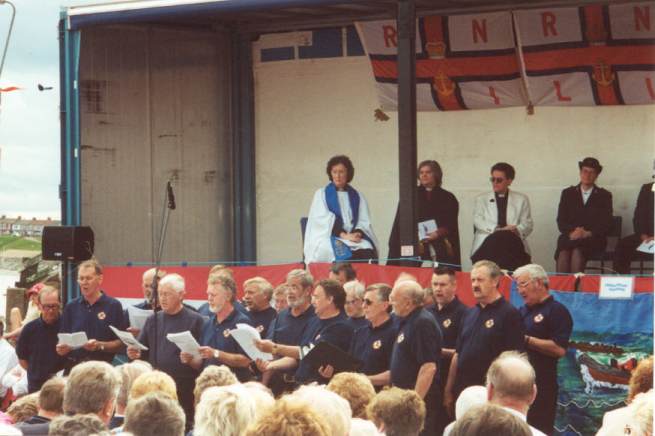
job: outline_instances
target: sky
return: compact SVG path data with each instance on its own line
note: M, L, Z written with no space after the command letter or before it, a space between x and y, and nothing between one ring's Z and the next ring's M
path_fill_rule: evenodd
M60 206L58 192L60 179L59 86L59 53L57 27L61 7L102 2L98 0L80 0L72 1L50 0L10 0L16 8L16 16L0 81L0 87L17 86L20 90L0 94L0 215L60 219ZM0 57L6 41L12 10L8 4L0 4ZM39 92L38 83L53 89Z

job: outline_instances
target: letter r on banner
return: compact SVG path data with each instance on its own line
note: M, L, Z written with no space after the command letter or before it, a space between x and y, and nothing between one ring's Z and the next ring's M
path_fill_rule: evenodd
M383 33L385 45L387 48L392 47L397 47L397 31L395 27L386 24L383 28Z

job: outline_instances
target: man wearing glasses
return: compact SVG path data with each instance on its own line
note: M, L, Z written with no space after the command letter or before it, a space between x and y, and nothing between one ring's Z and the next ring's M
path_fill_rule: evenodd
M344 283L343 287L346 293L346 299L344 308L349 322L352 326L354 332L363 327L369 324L364 314L364 308L363 304L365 291L364 285L360 282L355 280Z
M529 249L526 239L533 229L533 224L528 197L521 193L508 189L515 177L515 170L509 163L501 162L492 166L490 180L492 184L492 192L478 195L475 200L474 211L474 236L471 257L473 263L483 260L490 260L499 265L501 269L513 270L531 261Z
M16 349L20 364L27 372L29 393L37 392L47 380L64 367L65 359L56 353L60 324L61 304L58 289L50 286L44 286L39 293L37 304L41 313L40 317L26 324L19 337Z

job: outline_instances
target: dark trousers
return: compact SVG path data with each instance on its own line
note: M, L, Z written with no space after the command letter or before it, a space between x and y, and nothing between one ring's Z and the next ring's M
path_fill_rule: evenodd
M194 397L193 392L195 385L195 379L191 378L179 378L174 378L176 385L176 389L179 403L185 413L186 419L185 432L193 428L194 416Z
M488 236L481 245L471 257L473 263L482 260L489 260L494 262L502 269L513 271L519 267L531 262L531 256L526 252L522 240L514 233L510 231L497 231Z
M548 435L553 434L553 430L556 414L558 391L558 387L556 383L546 383L537 383L537 396L534 402L529 409L527 417L527 423Z
M651 260L653 259L652 255L636 251L636 249L642 242L639 234L633 234L619 240L615 248L613 264L613 269L620 274L630 274L630 264L632 260Z
M441 397L438 386L432 386L426 395L424 399L426 409L426 413L423 430L421 431L420 436L441 436L443 429L439 432L438 428L440 427L438 421L438 408L441 403Z
M359 250L352 250L352 257L348 260L370 260L376 264L378 263L377 256L378 258L376 251L371 249L361 249Z

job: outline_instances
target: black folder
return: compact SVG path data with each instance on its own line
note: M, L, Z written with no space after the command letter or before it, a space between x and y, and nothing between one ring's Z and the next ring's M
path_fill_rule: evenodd
M315 368L328 365L333 367L335 373L342 372L356 372L362 364L362 362L344 351L328 342L322 341L309 351L304 358L308 360Z

